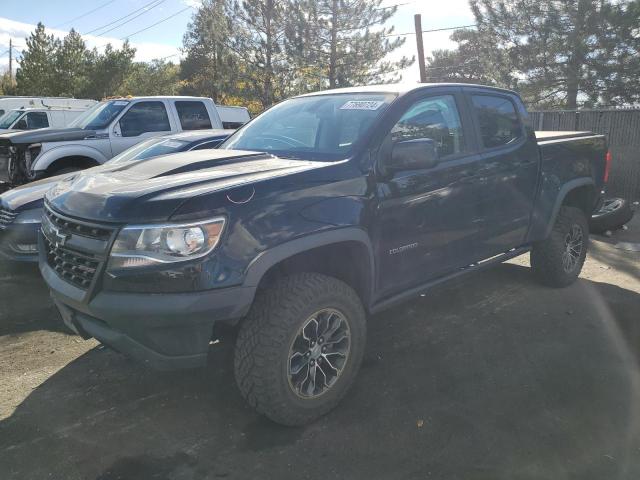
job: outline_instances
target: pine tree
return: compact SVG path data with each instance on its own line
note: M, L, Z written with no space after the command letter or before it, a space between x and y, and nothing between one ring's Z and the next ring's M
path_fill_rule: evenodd
M311 60L323 67L327 85L330 88L398 81L401 77L400 72L412 64L414 60L404 57L394 61L388 59L388 55L403 45L406 39L402 37L393 37L393 27L384 27L390 18L397 12L397 6L383 7L382 0L300 0L300 8L305 12L302 16L308 23L307 46L301 49L303 57Z
M88 76L90 69L90 61L88 51L84 42L80 34L72 29L67 36L63 39L62 43L57 50L54 58L55 62L55 69L53 79L53 85L56 95L78 97L86 92L89 80Z
M90 66L88 74L88 80L86 89L83 96L89 98L94 98L99 99L116 95L133 68L133 59L135 55L135 48L131 47L128 41L125 41L120 49L114 49L111 44L107 44L103 52L99 53L95 48L87 54Z
M194 15L183 38L185 57L180 64L181 77L184 81L183 93L204 95L210 97L217 102L221 102L228 96L238 93L240 80L238 73L240 69L237 61L239 56L234 50L231 40L234 24L231 0L205 0Z
M529 104L539 107L559 106L574 110L577 106L638 101L638 84L640 39L637 30L640 13L639 1L623 2L608 0L469 0L478 30L465 33L457 32L451 37L458 42L458 50L447 52L435 52L429 62L430 74L438 78L437 69L447 73L441 79L464 78L471 73L471 77L501 86L518 89ZM478 66L472 73L469 68L471 64Z
M243 0L242 2L236 1L233 7L233 13L238 23L232 35L233 50L240 53L241 59L245 66L248 78L245 87L249 94L255 97L265 109L287 96L288 87L291 82L290 62L286 54L285 42L287 19L286 13L289 4L287 0Z
M16 78L17 90L19 94L24 95L46 96L56 94L55 75L55 54L61 43L53 37L55 36L46 34L45 27L42 23L38 23L36 29L26 40L26 47L23 51L19 66L16 72Z

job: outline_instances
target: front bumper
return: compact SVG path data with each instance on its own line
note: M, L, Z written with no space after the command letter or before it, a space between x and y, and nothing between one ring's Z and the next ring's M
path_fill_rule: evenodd
M40 269L63 319L67 325L85 338L93 337L101 342L154 368L165 370L205 366L214 324L220 321L231 321L241 318L247 313L255 294L255 287L234 287L190 293L148 294L99 291L89 298L84 291L61 279L41 256Z
M38 252L37 248L40 223L27 223L23 224L13 223L0 230L0 258L10 261L21 262L29 262L34 263L38 261ZM26 245L36 246L34 251L24 251ZM22 246L22 250L17 246Z

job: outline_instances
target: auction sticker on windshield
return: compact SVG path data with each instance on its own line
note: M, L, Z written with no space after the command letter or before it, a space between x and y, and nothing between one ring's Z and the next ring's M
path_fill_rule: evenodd
M352 101L347 102L339 108L342 110L376 110L385 103L382 101Z

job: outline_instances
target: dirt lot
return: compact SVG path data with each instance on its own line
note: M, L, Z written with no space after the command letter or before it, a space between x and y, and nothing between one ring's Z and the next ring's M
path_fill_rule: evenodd
M282 428L255 415L243 402L233 382L228 343L212 348L209 369L172 373L151 372L100 346L69 334L59 320L35 271L0 272L0 478L5 479L109 479L324 478L411 479L416 478L477 479L640 479L640 377L637 370L640 353L640 253L626 252L604 242L594 242L581 281L564 290L542 288L531 279L526 256L448 286L370 319L369 343L364 365L352 392L334 412L307 428Z

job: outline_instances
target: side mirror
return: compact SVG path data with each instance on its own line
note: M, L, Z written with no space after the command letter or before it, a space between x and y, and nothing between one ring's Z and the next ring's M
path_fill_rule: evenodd
M439 159L437 149L435 143L432 139L414 139L410 140L401 141L393 145L390 162L387 166L393 170L413 170L431 168L437 165Z
M16 122L13 128L16 129L23 130L27 130L28 128L27 122L25 118L24 117L17 122Z

